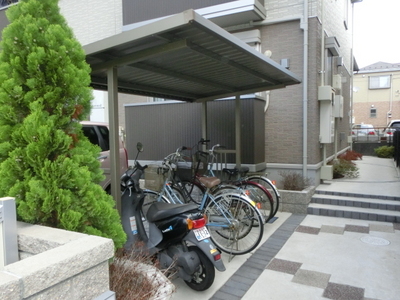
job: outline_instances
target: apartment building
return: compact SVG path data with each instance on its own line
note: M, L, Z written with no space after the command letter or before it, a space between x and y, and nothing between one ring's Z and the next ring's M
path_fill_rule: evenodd
M317 185L321 179L329 179L331 175L331 168L325 164L338 153L345 150L349 146L351 89L353 61L352 52L351 12L355 1L343 0L334 1L308 0L277 1L272 0L260 1L256 0L246 1L176 1L165 1L160 5L147 1L145 6L139 5L138 1L124 1L124 27L129 28L129 24L167 15L189 7L195 8L197 12L225 29L302 78L302 84L246 96L247 101L254 99L265 101L263 117L264 135L263 153L267 171L271 178L279 180L281 170L296 170L314 179ZM158 8L153 10L145 9L153 6Z
M382 128L389 123L391 119L400 119L400 63L394 63L378 62L360 69L354 76L353 95L353 123L361 124L359 123L371 124L378 128Z
M263 161L270 178L279 180L279 172L283 170L296 170L313 179L317 185L321 179L329 179L331 175L331 168L325 164L338 153L348 148L348 137L350 133L350 108L353 60L352 53L352 36L351 15L352 7L358 0L338 0L334 1L316 0L243 0L239 1L215 0L170 0L156 1L114 0L105 2L94 0L60 0L59 5L68 22L73 29L77 38L84 46L130 30L155 19L159 19L193 8L196 13L213 22L301 78L303 83L269 91L242 95L243 101L255 101L263 103L263 109L257 109L256 126L263 126L262 136L258 133L253 138L258 141L262 139L262 145L256 148L262 152ZM124 112L123 103L150 102L161 100L148 96L134 96L120 93L119 100L120 112ZM256 165L259 172L263 164L244 160L249 166ZM107 111L107 102L99 100L96 105ZM125 118L120 115L121 125L125 128ZM219 115L218 119L223 119L224 115Z

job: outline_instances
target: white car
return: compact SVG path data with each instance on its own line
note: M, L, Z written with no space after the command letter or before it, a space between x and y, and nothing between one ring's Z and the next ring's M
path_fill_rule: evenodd
M92 144L98 145L101 149L100 155L99 159L106 178L100 184L107 193L111 194L111 187L110 154L109 131L108 123L85 121L81 121L83 132ZM120 168L119 172L121 176L126 171L128 167L128 161L127 152L125 148L121 139L120 138L119 145Z
M368 141L375 142L379 140L379 136L378 132L374 127L372 124L354 124L352 127L352 133L353 141Z
M393 139L394 132L396 131L400 131L400 120L393 120L389 122L387 126L383 131L384 136L390 141Z

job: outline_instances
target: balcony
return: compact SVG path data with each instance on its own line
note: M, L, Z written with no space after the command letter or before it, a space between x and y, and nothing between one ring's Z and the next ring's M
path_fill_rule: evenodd
M197 1L199 0L164 0L161 2L158 0L139 1L135 0L123 0L123 23L125 26L130 24L148 21L148 20L160 18L171 15L176 14L189 9L193 9L199 14L215 23L221 27L226 27L234 25L247 23L251 21L260 21L266 19L266 10L264 6L264 0L243 0L239 1L219 0Z
M234 25L247 23L251 21L260 21L266 19L266 10L264 6L264 0L246 0L244 1L234 1L218 5L208 7L196 10L197 13L210 20L221 27L226 27Z

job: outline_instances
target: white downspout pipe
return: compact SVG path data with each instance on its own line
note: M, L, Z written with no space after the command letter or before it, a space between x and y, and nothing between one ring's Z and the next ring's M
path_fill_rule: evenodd
M385 124L386 126L389 122L389 114L393 113L392 112L393 104L393 78L394 74L392 73L390 76L390 95L389 110L386 115L386 124Z
M321 76L321 84L319 85L324 86L325 84L324 80L325 74L325 41L324 14L324 0L321 0L321 68L320 72ZM326 157L327 159L326 152L326 143L323 143L323 165L326 166Z
M303 86L303 177L307 179L308 149L307 145L308 135L308 0L304 0L303 17L301 23L301 27L303 30L303 78L302 82Z

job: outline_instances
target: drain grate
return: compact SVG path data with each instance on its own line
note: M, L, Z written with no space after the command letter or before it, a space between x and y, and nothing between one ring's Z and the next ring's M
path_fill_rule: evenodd
M361 237L361 241L368 244L372 245L381 246L386 246L390 244L391 243L387 240L383 238L376 237L370 236L363 236L365 237Z

